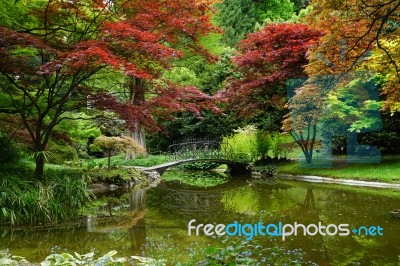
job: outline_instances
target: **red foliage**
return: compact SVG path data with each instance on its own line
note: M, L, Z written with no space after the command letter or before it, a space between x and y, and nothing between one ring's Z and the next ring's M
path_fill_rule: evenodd
M152 91L155 96L149 100L141 103L137 105L133 105L129 103L123 103L118 99L108 94L100 93L90 96L91 101L101 110L112 111L116 112L120 118L124 120L128 129L136 130L138 126L145 128L147 130L155 132L159 131L161 128L157 121L162 120L173 120L176 114L185 111L193 112L197 117L201 118L201 114L200 111L207 109L217 113L221 113L221 110L216 107L214 103L213 98L194 87L179 87L169 83L168 86L156 86Z
M146 79L148 84L152 78L160 76L163 69L168 68L171 60L183 56L180 47L185 46L185 52L199 53L211 57L199 44L199 37L217 29L210 23L211 1L194 2L183 0L160 1L156 0L144 1L134 0L118 1L115 11L100 0L89 1L50 1L32 10L31 14L37 17L37 24L31 29L22 29L25 33L0 27L0 74L10 82L9 94L29 95L26 105L33 110L23 111L24 107L20 110L25 119L34 119L30 131L32 139L44 138L45 134L36 134L34 125L38 125L46 134L50 135L60 116L65 112L81 107L82 103L71 104L71 101L85 99L85 97L70 97L79 94L93 94L99 88L89 88L90 80L96 72L105 67L116 69L133 78ZM92 96L99 108L115 111L125 120L129 129L139 125L153 131L160 130L155 118L170 119L177 112L188 110L199 116L202 108L216 109L211 102L211 98L193 87L179 88L170 83L164 86L151 85L145 88L147 94L151 94L150 100L141 102L134 106L120 101L106 93L106 87L102 93ZM16 49L27 47L34 48L28 53L14 54ZM57 113L46 120L52 111Z
M109 94L105 93L96 93L98 94L91 95L90 99L93 104L101 110L106 111L112 111L118 114L120 118L126 122L126 128L133 130L137 129L138 125L142 125L148 129L152 131L157 131L158 127L153 116L145 106L138 106L127 103L124 103L115 97Z
M199 37L218 29L210 23L211 2L203 2L195 5L191 2L184 0L163 1L153 0L148 1L128 0L120 4L124 19L117 22L110 22L104 24L102 37L116 55L125 58L130 58L131 67L139 67L143 72L139 73L133 68L132 73L127 72L126 64L124 68L126 73L132 76L147 79L160 76L160 69L168 68L171 60L183 56L183 52L179 50L181 45L185 44L185 52L200 54L211 60L215 59L211 54L199 45ZM113 106L114 109L126 123L129 128L134 130L139 126L151 131L159 131L160 127L155 120L173 119L176 112L190 111L200 118L200 109L210 109L218 112L211 98L194 87L178 87L172 84L157 85L147 81L148 85L144 87L144 92L134 92L133 94L148 94L152 96L134 100L135 107L128 103L119 103L114 97L103 95L96 101L98 106ZM108 104L102 101L112 101ZM144 98L150 98L147 102Z
M255 33L249 34L246 39L240 43L240 50L241 54L232 59L243 76L238 79L230 80L227 88L218 95L220 98L236 108L239 115L247 117L252 117L263 111L267 107L272 106L278 108L282 108L285 103L286 89L285 84L288 79L305 77L304 67L308 62L306 55L309 48L317 44L318 40L322 36L321 32L310 28L302 24L286 24L270 24L260 31Z
M158 118L166 120L175 118L173 115L179 112L188 111L193 113L199 118L201 118L201 110L207 109L217 113L222 112L214 104L213 98L192 86L182 87L176 86L172 84L167 85L169 86L158 86L156 89L157 96L153 97L153 98L146 102L146 104Z
M204 2L181 0L161 1L157 0L150 0L146 1L136 0L126 0L120 4L124 7L123 11L127 16L126 22L132 27L146 31L151 32L156 35L155 41L165 44L169 47L177 48L184 39L186 45L186 49L191 47L196 52L202 53L213 59L212 55L202 50L198 44L199 37L214 31L218 31L218 28L212 25L210 18L212 11L212 1L209 2L203 1ZM176 53L174 56L180 55Z

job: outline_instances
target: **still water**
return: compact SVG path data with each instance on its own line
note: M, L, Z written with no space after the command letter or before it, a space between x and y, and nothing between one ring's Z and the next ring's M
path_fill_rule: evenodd
M284 241L279 237L258 237L249 241L255 241L264 248L280 247L286 249L288 254L300 250L304 255L304 261L321 265L398 265L400 250L400 219L389 216L391 210L400 209L400 191L317 184L279 179L274 182L265 180L252 180L245 177L228 178L219 174L204 173L186 174L186 179L202 181L185 184L181 174L180 181L172 181L177 173L167 172L163 181L155 187L107 195L96 200L84 213L93 213L78 224L58 228L26 229L13 230L2 228L0 232L0 249L9 249L12 254L24 256L32 262L39 262L52 252L74 252L85 253L94 249L103 254L111 250L118 250L118 256L127 256L136 255L167 259L167 264L172 265L184 261L194 263L198 257L204 256L204 251L211 247L223 247L228 239L202 235L198 236L188 236L188 222L196 218L196 223L227 224L237 221L243 224L261 222L265 224L281 222L287 224L295 222L305 224L349 224L350 230L362 226L379 226L383 228L383 236L359 236L353 233L347 236L305 236L301 235L289 237ZM236 241L241 241L246 237L241 237Z

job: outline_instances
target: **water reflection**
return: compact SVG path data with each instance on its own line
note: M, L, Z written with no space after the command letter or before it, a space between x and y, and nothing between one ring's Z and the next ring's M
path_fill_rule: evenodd
M355 227L363 225L381 225L384 229L384 237L361 237L353 235L345 237L322 236L318 235L313 237L300 235L284 242L277 239L265 239L263 246L279 245L290 249L301 248L306 251L307 258L321 265L350 265L359 263L363 265L397 265L400 249L400 241L399 236L400 220L390 218L389 211L399 208L400 193L384 190L364 189L332 186L281 180L276 183L233 179L230 182L207 188L196 188L174 182L162 182L158 187L147 189L140 189L127 193L109 195L98 199L96 211L86 218L71 225L58 228L24 229L18 230L0 229L0 249L9 248L13 254L25 256L32 261L39 261L48 255L55 246L62 251L66 250L84 253L94 248L103 253L115 249L123 256L136 255L156 256L156 249L160 249L160 256L167 256L170 260L175 256L189 256L186 249L193 246L202 247L220 240L203 236L197 238L187 237L187 222L195 218L198 222L223 223L230 223L236 220L249 223L261 220L264 224L277 222L290 223L296 222L306 224L314 223L333 224L347 223ZM165 247L154 247L154 238L163 237L161 242L173 249L169 255Z
M210 190L204 191L190 190L167 189L163 191L166 194L164 199L168 206L169 207L183 213L190 212L202 212L217 211L223 209L223 205L221 201L223 193L223 189L217 190Z

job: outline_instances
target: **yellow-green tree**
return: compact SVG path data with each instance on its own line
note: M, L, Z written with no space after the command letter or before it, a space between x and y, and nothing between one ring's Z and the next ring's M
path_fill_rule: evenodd
M107 154L108 160L108 170L110 169L111 165L111 156L112 156L114 152L120 151L136 153L144 154L146 153L142 146L132 139L132 138L124 136L118 137L114 137L100 136L93 141L95 142L91 145L94 147L100 148L102 150Z

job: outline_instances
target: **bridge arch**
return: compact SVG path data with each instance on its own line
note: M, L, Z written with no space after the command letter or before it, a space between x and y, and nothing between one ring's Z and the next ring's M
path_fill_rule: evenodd
M142 171L155 171L162 175L168 168L182 164L187 163L206 161L213 162L219 162L222 164L226 164L229 166L232 173L240 173L249 172L247 163L242 160L245 156L241 156L233 152L232 147L227 143L223 141L210 139L188 139L190 140L176 141L171 145L169 146L167 155L165 156L171 160L170 162L150 167L142 168Z
M249 172L248 168L248 164L239 162L235 162L230 160L225 159L205 158L197 158L193 159L187 159L174 161L167 163L154 166L150 167L143 168L141 169L142 171L153 172L158 172L162 177L162 175L168 168L187 163L202 162L206 161L211 162L217 162L222 164L226 164L229 166L231 173L245 173Z

